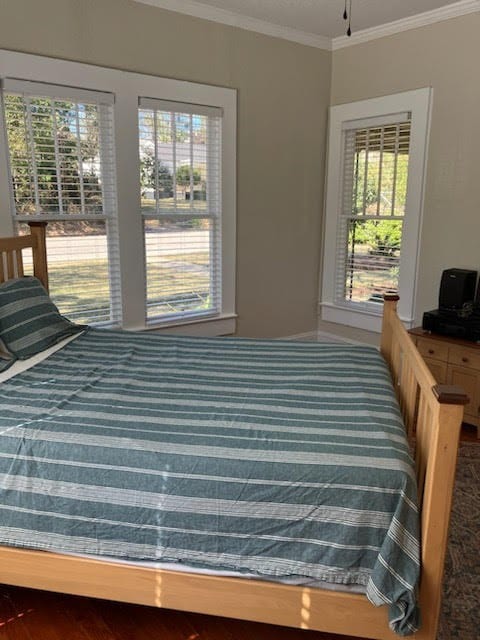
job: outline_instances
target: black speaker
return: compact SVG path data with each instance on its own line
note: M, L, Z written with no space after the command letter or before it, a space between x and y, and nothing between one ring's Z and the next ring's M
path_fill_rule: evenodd
M475 297L475 293L477 277L477 271L452 268L443 271L441 281L439 296L439 309L460 309L466 304L473 304Z

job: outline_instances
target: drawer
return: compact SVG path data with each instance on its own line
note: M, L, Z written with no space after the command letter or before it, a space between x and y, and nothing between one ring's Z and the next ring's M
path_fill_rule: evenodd
M480 382L480 372L461 366L449 364L448 367L448 383L462 387L469 398L469 402L464 407L465 416L472 416L477 417L480 415L479 404Z
M480 350L470 349L468 347L458 346L450 346L449 351L449 356L448 360L450 364L459 365L465 367L470 367L474 369L480 370Z
M447 363L445 362L439 361L426 357L425 356L424 360L430 370L436 381L440 384L445 384L447 381Z
M449 349L448 344L443 342L427 338L417 338L417 347L421 355L428 358L433 359L444 361L446 362L448 358L448 353Z

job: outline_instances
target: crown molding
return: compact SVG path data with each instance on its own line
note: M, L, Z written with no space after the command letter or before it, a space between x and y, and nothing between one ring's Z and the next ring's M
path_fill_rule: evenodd
M480 12L480 0L461 0L452 4L413 16L374 27L353 33L350 37L346 36L342 36L332 39L332 50L336 50L398 33L432 24L471 13Z
M279 25L215 7L208 6L194 0L134 0L137 2L168 10L243 29L317 48L331 51L331 38Z
M480 12L480 0L461 0L440 8L374 27L355 32L350 36L340 36L332 39L328 37L279 25L266 21L242 15L226 10L206 5L196 0L134 0L140 3L243 29L325 50L336 50L398 33L432 24L471 13Z

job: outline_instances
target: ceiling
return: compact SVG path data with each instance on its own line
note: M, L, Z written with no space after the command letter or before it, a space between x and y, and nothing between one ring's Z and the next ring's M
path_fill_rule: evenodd
M346 27L342 17L345 0L136 0L144 3L199 17L287 38L297 40L303 36L303 40L312 39L311 45L317 39L318 46L324 46L345 35ZM360 32L375 30L393 22L398 24L400 30L475 11L480 11L480 0L352 0L351 25L354 36Z

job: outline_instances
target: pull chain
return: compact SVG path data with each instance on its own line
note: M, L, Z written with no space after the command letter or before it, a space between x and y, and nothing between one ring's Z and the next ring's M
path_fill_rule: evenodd
M345 0L344 10L343 14L343 18L346 22L348 19L348 27L346 32L347 36L351 36L352 32L351 27L351 22L352 4L352 0ZM348 11L347 8L347 1L348 3Z

